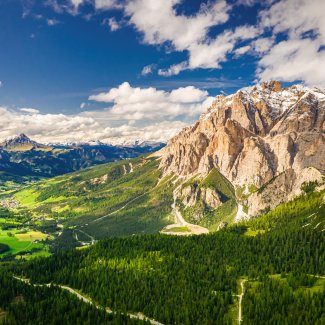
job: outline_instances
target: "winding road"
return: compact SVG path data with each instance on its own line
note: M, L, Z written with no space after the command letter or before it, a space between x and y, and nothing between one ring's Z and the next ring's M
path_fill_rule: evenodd
M23 282L26 284L31 285L37 287L46 287L55 286L67 291L72 294L76 296L77 298L85 303L95 306L97 309L101 309L107 311L105 312L111 314L115 312L110 308L108 307L103 307L98 304L94 303L91 299L86 297L78 292L74 289L68 286L56 284L55 283L39 284L31 284L29 279L26 279L15 276L12 277L16 279L17 280ZM148 322L153 325L165 325L155 320L148 317L141 313L125 313L125 315L133 319L137 319Z

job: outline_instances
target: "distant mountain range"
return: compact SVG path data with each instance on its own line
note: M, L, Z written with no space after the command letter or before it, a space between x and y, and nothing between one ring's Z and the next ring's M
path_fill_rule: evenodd
M2 179L9 178L13 175L51 177L74 171L94 165L130 158L134 158L140 155L158 150L164 146L164 143L148 142L139 142L133 145L123 146L115 146L99 142L83 143L59 144L42 144L30 139L26 134L21 134L17 136L6 140L0 143L0 173Z

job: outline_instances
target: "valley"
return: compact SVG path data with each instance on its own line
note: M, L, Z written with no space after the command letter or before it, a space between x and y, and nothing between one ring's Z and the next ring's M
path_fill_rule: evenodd
M140 312L162 324L181 323L207 323L212 320L219 324L256 324L260 323L271 324L275 322L292 321L292 315L300 315L302 323L317 323L321 318L324 290L323 268L324 262L324 247L323 232L313 228L323 219L325 208L323 201L323 193L311 193L278 207L278 210L257 219L228 227L213 234L181 237L158 234L108 238L81 250L63 251L41 260L35 259L16 265L5 264L6 274L29 279L34 284L54 283L71 289L102 306L109 306L112 310L122 313L134 314ZM265 233L246 236L248 229L265 229ZM312 227L303 227L310 219L313 210L315 219ZM6 275L0 273L0 280Z
M323 324L325 253L324 241L325 218L323 149L324 93L296 85L282 91L279 84L270 82L232 95L217 97L208 112L203 114L195 125L184 129L157 152L150 152L133 158L121 157L115 162L79 166L60 175L14 175L4 171L0 191L0 282L6 290L0 293L0 317L18 324L23 314L19 311L28 306L27 318L56 319L62 323L78 317L75 313L83 314L82 319L89 319L90 315L100 323L125 324L282 324ZM15 149L20 155L32 146L36 149L46 149L26 138L28 144ZM288 109L281 112L273 100L284 96ZM70 305L70 309L58 316L54 311L62 309L61 298ZM298 115L299 123L294 122Z

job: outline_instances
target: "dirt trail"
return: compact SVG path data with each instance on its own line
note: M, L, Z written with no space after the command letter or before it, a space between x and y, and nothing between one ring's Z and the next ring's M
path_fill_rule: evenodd
M244 284L246 280L244 279L240 281L241 289L241 294L237 297L239 297L239 301L238 316L238 324L240 325L240 324L242 321L242 301L244 296L244 292L245 288L244 289Z
M208 229L201 226L192 224L187 222L183 217L181 213L178 209L176 205L177 196L177 192L181 186L183 184L181 184L173 190L173 203L171 206L173 210L172 211L173 216L174 215L175 219L175 223L167 226L163 229L162 233L170 235L187 235L196 234L196 235L209 233ZM186 227L191 231L187 232L179 232L167 231L169 230L176 227Z
M76 296L77 298L85 303L95 306L97 309L101 309L106 311L106 312L110 314L115 312L111 308L107 307L103 307L95 303L89 298L86 297L72 288L68 286L56 284L55 283L39 284L31 284L29 279L26 279L15 276L12 276L17 280L23 282L29 285L40 287L46 287L55 286L67 291L72 294ZM146 321L153 325L165 325L155 320L148 317L141 313L125 313L125 315L131 318Z

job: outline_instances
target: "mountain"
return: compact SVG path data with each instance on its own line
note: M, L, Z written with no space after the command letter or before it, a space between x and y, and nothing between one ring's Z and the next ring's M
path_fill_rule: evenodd
M261 215L292 199L314 192L324 193L324 93L317 89L310 89L297 84L283 90L279 82L270 82L247 89L243 89L230 96L218 96L209 111L203 114L197 123L183 130L162 149L143 157L96 166L36 183L15 192L3 192L1 206L13 206L24 215L31 215L33 223L40 229L47 229L50 222L55 249L85 245L108 236L122 236L136 234L161 232L181 235L198 234L217 231L235 223ZM101 146L83 146L66 149L60 148L58 157L64 161L70 169L84 167L89 161L93 162ZM1 160L3 164L10 164L10 152L4 151ZM126 156L131 148L124 148ZM53 153L42 151L42 156ZM36 169L39 164L32 160ZM105 146L106 150L117 148ZM75 165L68 165L75 160ZM95 155L87 158L87 154ZM83 160L85 165L79 166Z
M221 95L217 96L210 109L200 117L199 121L192 126L186 128L168 142L167 146L157 153L161 160L160 167L165 174L175 174L184 179L192 179L192 184L186 183L178 190L177 196L182 202L182 208L197 206L202 200L204 205L214 209L222 203L220 190L212 191L207 199L197 185L211 173L218 173L232 184L238 207L236 215L237 221L257 215L274 207L302 193L303 184L314 182L315 187L323 182L325 163L325 139L324 134L325 112L325 93L317 88L311 89L298 84L284 89L279 81L269 81L256 86L239 90L235 94L227 96Z
M324 236L325 201L324 174L324 92L297 85L282 89L279 82L269 82L226 96L218 96L209 111L203 114L196 124L183 130L159 151L135 158L93 166L66 174L15 187L3 186L0 193L0 322L13 324L30 323L93 323L134 324L323 324L325 247ZM0 152L2 165L16 164L15 168L42 167L32 158L32 153L41 157L59 152L58 157L75 155L77 164L89 154L96 155L102 144L76 144L53 146L47 151L22 137ZM105 145L106 149L129 152L133 147L110 147ZM18 157L24 158L28 163L19 162ZM142 148L142 143L137 143L135 148ZM33 148L26 150L27 144Z
M42 144L37 143L37 142L32 140L27 136L23 133L19 135L8 139L7 139L1 143L0 144L0 148L7 151L20 151L39 150L51 150L52 148Z
M130 146L113 146L99 142L85 143L78 143L63 145L58 144L44 145L32 140L24 134L3 141L0 145L0 172L2 175L2 179L11 179L14 175L25 176L32 176L51 177L74 171L94 165L110 162L117 160L131 158L160 149L164 144L160 143L146 144L142 144Z

